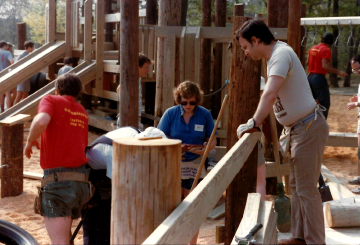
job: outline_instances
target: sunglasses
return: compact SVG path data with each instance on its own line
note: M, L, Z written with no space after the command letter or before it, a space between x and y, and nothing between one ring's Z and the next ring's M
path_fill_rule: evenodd
M196 105L196 101L182 101L180 104L183 106L185 106L189 104L193 106Z

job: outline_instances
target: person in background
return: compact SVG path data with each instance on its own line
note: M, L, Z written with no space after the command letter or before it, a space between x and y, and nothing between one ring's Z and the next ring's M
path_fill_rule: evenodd
M308 79L310 86L314 99L318 101L319 104L326 108L323 114L327 119L330 106L330 96L329 87L325 76L328 72L337 74L340 76L347 76L347 73L332 67L330 63L331 59L331 52L330 47L334 41L333 33L325 32L321 40L321 43L312 47L308 53L308 58L307 62L308 66Z
M69 71L73 69L74 62L73 58L69 57L65 57L64 60L64 65L58 72L57 77L59 77L64 74L68 73Z
M8 43L4 41L0 41L0 72L5 69L9 66L13 64L14 62L12 54L8 51ZM4 94L0 94L0 102L1 112L4 112L5 110L4 100L5 100ZM7 98L6 100L7 108L10 108L11 106L11 91L7 91L6 94Z
M20 101L24 99L29 95L30 89L30 78L28 79L17 86L17 90L16 97L14 104L16 104L20 102ZM17 62L19 61L26 56L34 51L34 43L30 41L25 41L24 45L25 49L18 57L16 61Z
M178 139L182 141L182 150L184 154L183 156L181 168L181 179L182 195L184 199L189 194L200 164L207 144L210 144L210 151L216 147L216 138L215 136L212 142L208 142L214 128L214 121L211 115L210 111L201 106L200 106L203 100L203 93L195 82L187 81L183 81L178 87L174 89L174 99L177 105L166 110L159 123L158 128L163 131L168 138L173 139ZM203 168L200 176L199 183L206 175L206 166ZM198 235L198 231L189 243L192 244L196 244Z

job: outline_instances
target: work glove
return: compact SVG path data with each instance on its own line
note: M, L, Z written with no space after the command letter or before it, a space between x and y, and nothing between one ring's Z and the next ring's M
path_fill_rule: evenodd
M251 120L250 118L246 124L242 124L238 127L237 132L238 138L240 138L244 135L242 134L248 133L259 132L261 131L259 127L255 127L255 121L252 117Z

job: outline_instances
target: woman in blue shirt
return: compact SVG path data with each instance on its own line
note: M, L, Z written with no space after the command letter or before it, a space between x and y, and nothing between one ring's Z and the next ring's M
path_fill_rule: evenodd
M158 128L163 131L168 138L182 140L182 148L183 154L181 170L182 184L182 196L185 198L189 193L202 158L200 156L204 154L206 145L211 135L214 126L214 122L212 117L210 111L201 106L200 105L203 99L203 93L197 84L189 81L183 81L178 87L174 89L174 99L177 105L166 110L159 123ZM191 147L188 145L202 145L202 147L195 151L191 151ZM211 143L210 150L214 149L216 145L216 136ZM204 178L206 174L205 168L203 168L200 178ZM197 234L189 244L196 243Z

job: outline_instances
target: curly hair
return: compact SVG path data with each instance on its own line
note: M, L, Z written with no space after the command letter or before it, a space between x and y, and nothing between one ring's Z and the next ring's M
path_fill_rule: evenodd
M195 96L196 98L196 104L197 106L202 104L203 98L203 92L200 88L199 85L193 82L189 81L184 81L176 88L174 88L173 93L176 104L180 104L181 102L181 98L188 99L189 99Z
M82 90L82 85L81 81L77 75L71 73L67 73L59 77L55 82L55 87L60 95L68 95L73 97L76 99L80 94Z

